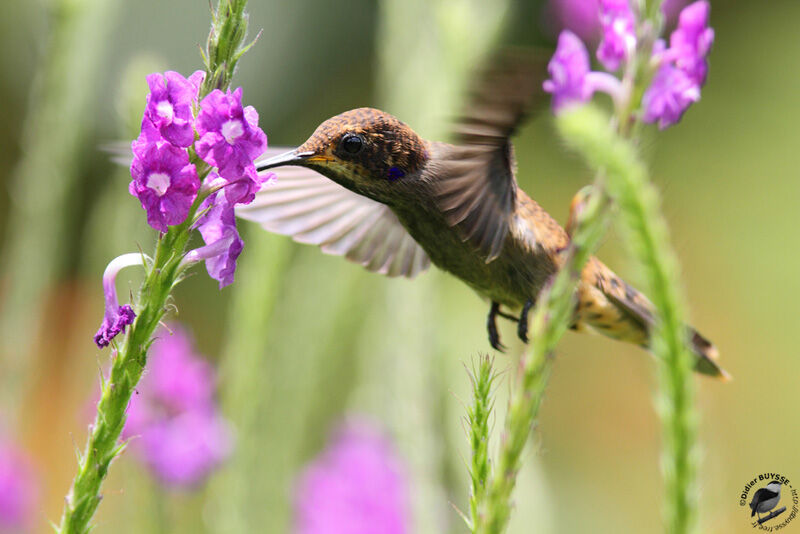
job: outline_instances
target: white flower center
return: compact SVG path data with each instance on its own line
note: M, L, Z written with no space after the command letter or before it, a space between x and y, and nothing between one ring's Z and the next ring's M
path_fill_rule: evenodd
M168 174L159 172L154 172L149 175L147 181L147 187L156 192L159 197L164 195L169 187L170 183L170 178Z
M158 102L156 108L158 115L164 118L172 119L174 115L174 110L172 104L167 100L163 100Z
M234 144L236 140L244 134L244 129L242 124L240 120L229 120L222 124L221 131L223 136L229 144Z

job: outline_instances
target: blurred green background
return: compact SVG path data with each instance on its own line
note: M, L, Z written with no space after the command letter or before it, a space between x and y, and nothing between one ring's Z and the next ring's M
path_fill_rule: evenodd
M222 291L200 270L176 290L178 317L194 334L200 351L219 363L222 407L237 429L237 453L198 491L163 493L129 455L114 464L97 520L99 532L227 532L282 532L290 530L292 486L296 474L324 445L329 434L346 414L363 414L380 422L393 438L410 476L414 532L466 532L452 505L465 509L468 495L463 400L469 399L469 383L463 364L489 349L484 325L487 306L465 286L434 269L413 281L390 280L244 223L240 225L246 244L234 285ZM204 42L209 23L208 3L200 1L55 0L8 3L0 20L0 189L0 424L35 460L42 488L36 532L48 532L47 520L57 520L75 467L75 448L84 446L88 406L107 356L90 341L102 317L101 273L106 263L120 253L152 247L153 237L137 200L127 193L128 174L96 148L105 142L134 137L146 94L145 73L170 69L187 74L201 66L197 45ZM732 383L697 379L703 463L699 479L702 532L747 532L749 516L738 504L741 487L760 472L777 472L800 482L800 395L796 341L800 287L800 149L799 2L774 0L770 3L718 1L712 3L712 25L717 30L708 85L680 125L664 132L649 131L642 142L682 266L693 323L718 345ZM401 117L425 136L442 137L468 72L492 45L521 37L540 44L549 42L538 3L515 5L474 0L299 1L250 3L251 36L263 28L261 39L241 61L237 79L273 145L298 145L325 118L355 106L378 106ZM659 423L653 407L654 364L643 350L605 339L566 334L518 488L510 532L660 532ZM542 112L525 128L516 144L522 186L562 223L572 195L592 178L555 136L550 116ZM599 255L633 284L639 281L613 231ZM496 355L496 367L510 370L522 346L513 343L510 355ZM126 271L117 283L122 295L137 287L140 279ZM498 387L496 434L500 430L507 386ZM502 325L505 342L514 340L513 327Z

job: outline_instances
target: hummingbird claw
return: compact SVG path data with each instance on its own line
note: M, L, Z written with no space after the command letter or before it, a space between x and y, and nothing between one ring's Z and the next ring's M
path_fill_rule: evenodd
M523 306L520 316L518 324L518 336L524 343L528 343L529 340L527 335L528 329L528 314L533 305L533 300L527 300Z
M490 345L496 350L500 352L505 352L506 347L501 343L497 327L496 320L497 315L500 313L499 308L499 303L493 301L487 319L487 327Z

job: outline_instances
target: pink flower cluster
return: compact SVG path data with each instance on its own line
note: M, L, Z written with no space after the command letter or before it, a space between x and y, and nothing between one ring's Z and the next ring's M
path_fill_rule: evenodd
M139 138L132 143L133 152L131 193L139 199L147 214L148 224L164 233L168 226L183 223L201 187L200 177L190 155L192 145L195 156L213 168L204 179L207 185L224 191L223 196L212 193L204 207L210 208L197 224L208 246L203 249L204 258L210 276L218 280L221 288L232 282L236 259L243 248L233 218L234 205L250 203L262 183L253 163L267 148L267 137L258 126L258 114L252 106L242 107L242 88L227 93L215 89L198 103L198 94L205 74L198 70L187 79L175 72L169 71L164 74L155 73L146 77L151 91L148 96ZM218 240L223 240L228 246L220 246Z
M630 87L611 73L617 71L631 59L637 48L636 16L628 0L599 0L599 16L602 38L597 49L597 57L607 72L591 71L588 51L580 38L569 30L561 31L556 51L548 66L550 77L543 85L545 90L553 95L553 107L556 112L568 105L588 101L596 91L606 92L616 101L626 98ZM685 7L680 13L677 27L670 36L669 44L659 39L652 50L652 61L657 67L656 74L642 98L642 118L645 122L656 123L663 129L678 122L691 104L699 100L701 87L705 84L708 68L707 57L714 39L714 30L708 27L709 5L706 0L699 0Z
M30 459L22 450L3 437L0 441L0 532L4 533L25 532L32 532L38 505L39 490L37 477Z
M371 425L364 421L351 421L340 430L324 452L313 461L303 472L297 484L295 503L295 534L365 534L379 532L386 534L402 534L410 532L408 486L402 465L388 441Z
M154 73L147 77L149 89L139 137L131 143L132 153L130 193L138 198L147 215L149 225L161 232L168 232L168 227L185 223L200 193L205 195L202 205L196 207L200 217L192 223L207 244L187 253L184 259L188 262L204 261L209 275L219 281L220 288L233 283L237 259L244 246L235 223L234 206L252 202L257 191L272 175L259 176L253 162L267 149L267 137L258 125L258 114L252 106L242 107L242 89L224 92L216 88L198 102L200 88L206 74L199 70L187 78L174 71ZM121 268L142 263L143 256L125 255L110 263L103 278L106 307L104 318L94 339L99 348L105 347L134 320L136 316L131 306L119 306L115 285L116 276Z
M133 438L131 448L162 482L171 486L186 487L199 484L231 453L233 443L232 432L227 421L220 414L214 397L216 382L216 375L211 365L195 352L188 334L181 328L172 325L171 331L161 330L150 351L147 371L129 405L126 423L122 435L124 439Z

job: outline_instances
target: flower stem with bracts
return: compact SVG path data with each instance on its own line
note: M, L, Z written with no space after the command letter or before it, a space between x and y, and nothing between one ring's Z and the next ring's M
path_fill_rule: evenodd
M607 72L591 72L588 52L578 36L564 30L548 67L550 76L543 88L553 95L552 106L557 115L556 123L563 138L583 156L598 176L578 215L564 263L539 296L532 316L531 345L521 359L516 385L511 395L495 467L481 491L472 490L470 526L473 532L499 534L505 530L511 513L511 498L521 464L520 457L536 419L552 364L552 350L571 322L574 305L574 295L581 271L604 234L614 201L619 205L632 249L650 286L658 318L652 336L652 351L658 356L662 393L660 407L665 436L664 468L666 489L667 532L683 534L693 529L696 506L694 491L696 418L694 410L690 360L687 350L678 289L676 260L669 246L665 224L659 212L657 196L629 138L635 137L642 123L657 123L661 130L678 122L690 105L698 100L709 68L706 59L715 35L708 26L709 4L701 0L684 8L668 43L657 38L661 28L660 1L639 2L624 0L600 0L600 19L603 35L596 56ZM614 107L613 129L606 117L591 108L580 109L598 91L610 94ZM482 457L484 443L472 440L473 458ZM471 434L481 433L480 420L471 421Z
M243 45L246 29L245 0L220 0L213 15L212 28L204 55L206 70L196 72L187 79L173 71L147 76L150 89L143 118L141 135L133 142L130 192L138 198L147 213L147 222L159 232L154 255L150 258L141 252L126 254L112 261L104 274L103 285L106 301L106 312L95 341L100 348L111 345L112 363L109 378L102 380L102 391L85 450L79 457L79 469L66 500L58 533L84 533L90 530L90 522L101 499L100 488L112 461L126 446L120 441L131 396L142 375L154 333L165 314L172 290L182 279L187 268L199 261L205 261L209 275L219 281L221 288L233 282L236 260L243 247L232 213L235 205L250 202L265 179L257 175L253 161L266 150L266 137L258 126L258 115L252 107L241 107L241 88L231 93L228 89L237 61L250 45ZM119 305L115 284L116 277L121 268L138 265L145 268L146 276L131 305ZM193 230L199 231L207 245L186 253L186 249Z

